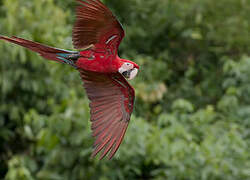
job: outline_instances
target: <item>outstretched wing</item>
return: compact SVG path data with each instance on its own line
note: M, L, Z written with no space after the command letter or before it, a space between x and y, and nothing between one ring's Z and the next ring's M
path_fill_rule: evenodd
M121 25L116 18L112 13L103 3L98 0L76 0L79 4L76 10L76 20L75 24L73 28L73 44L76 49L79 49L89 47L90 45L94 45L98 48L106 49L112 47L113 53L117 53L119 45L125 34L123 29Z
M109 159L111 159L119 147L126 131L130 118L131 114L133 110L134 98L134 90L122 75L118 73L113 73L107 74L85 71L80 69L80 74L84 84L90 102L91 122L92 133L95 138L94 147L92 157L97 155L97 153L103 150L100 159L102 159L109 151Z

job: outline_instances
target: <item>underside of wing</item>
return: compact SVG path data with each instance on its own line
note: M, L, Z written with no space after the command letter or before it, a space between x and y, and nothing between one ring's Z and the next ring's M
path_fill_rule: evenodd
M106 48L112 46L117 50L121 41L124 36L124 31L122 27L118 21L112 13L103 3L98 0L77 0L78 4L79 4L76 10L76 21L73 30L73 44L76 49L82 49L87 47L92 44L100 48Z
M134 100L134 89L130 86L126 80L121 74L117 73L106 74L79 70L90 102L91 119L92 125L91 125L93 136L95 137L94 148L92 156L96 156L98 152L102 151L100 158L101 160L109 151L109 159L111 159L119 147L121 143L127 128L133 108Z

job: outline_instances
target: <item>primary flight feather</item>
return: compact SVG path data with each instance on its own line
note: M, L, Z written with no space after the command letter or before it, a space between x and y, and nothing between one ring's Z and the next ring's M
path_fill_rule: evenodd
M35 42L16 37L8 37L0 35L0 39L20 45L38 53L44 58L68 64L72 66L78 70L83 81L83 84L90 101L91 127L93 136L95 137L94 148L91 156L95 156L101 151L100 160L107 155L111 159L118 149L122 141L129 123L131 114L133 112L133 108L135 95L133 87L129 84L125 78L129 79L133 79L137 74L139 67L136 63L128 60L119 58L117 52L120 44L125 34L123 29L119 22L108 8L100 0L77 0L78 4L76 11L76 21L73 30L72 38L74 47L80 51L70 51L51 47Z

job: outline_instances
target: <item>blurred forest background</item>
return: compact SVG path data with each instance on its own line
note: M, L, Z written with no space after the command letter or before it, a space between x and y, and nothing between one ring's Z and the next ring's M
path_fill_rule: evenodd
M93 140L90 129L88 101L80 80L79 73L69 66L45 60L36 54L26 49L0 41L0 86L1 90L0 117L0 179L13 180L125 180L129 179L182 180L250 180L250 0L244 0L118 0L105 0L104 2L117 16L125 28L126 36L121 45L120 50L121 57L130 59L139 64L141 68L137 78L129 82L135 87L136 93L135 109L124 140L115 157L110 161L90 158ZM75 0L0 0L0 34L18 36L61 48L72 49L71 36L74 17Z

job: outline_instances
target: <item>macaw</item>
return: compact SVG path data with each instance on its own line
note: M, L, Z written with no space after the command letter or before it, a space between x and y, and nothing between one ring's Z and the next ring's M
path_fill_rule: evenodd
M133 87L126 81L134 78L137 74L139 69L138 65L132 61L120 58L117 53L120 44L125 34L123 29L120 23L108 8L99 0L77 0L76 15L76 21L73 28L72 40L74 48L79 51L70 51L51 47L35 42L16 37L9 37L0 35L0 39L22 46L38 53L46 59L68 64L72 66L79 71L82 81L90 102L91 125L92 133L95 139L91 157L95 157L101 151L100 160L108 154L108 158L111 159L118 149L122 141L129 123L134 104L135 94Z

